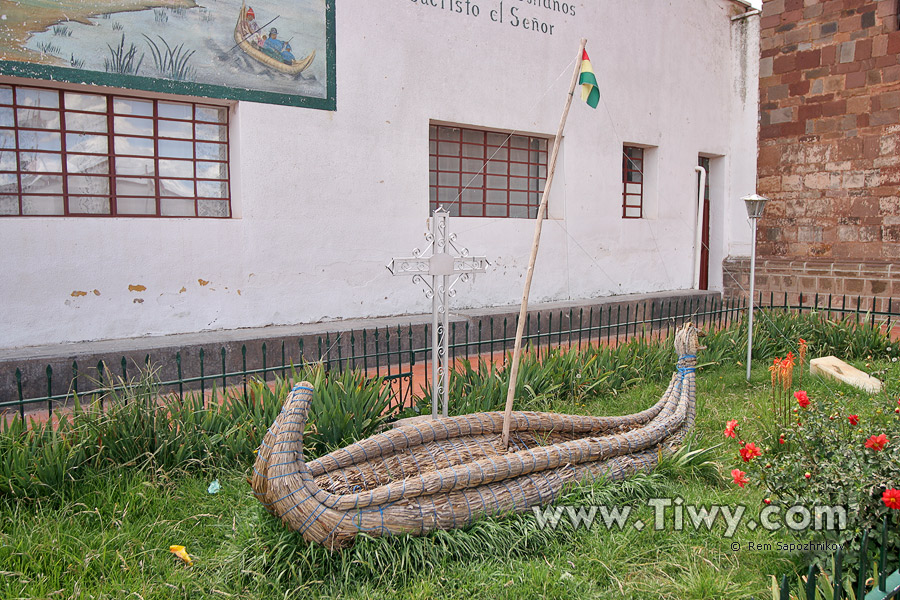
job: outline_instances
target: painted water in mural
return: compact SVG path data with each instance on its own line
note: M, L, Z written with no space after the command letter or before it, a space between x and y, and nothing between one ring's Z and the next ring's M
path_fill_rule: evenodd
M0 60L13 61L103 73L163 79L191 84L203 84L315 98L326 98L328 86L326 0L251 0L248 4L241 0L12 0L3 2L0 18Z

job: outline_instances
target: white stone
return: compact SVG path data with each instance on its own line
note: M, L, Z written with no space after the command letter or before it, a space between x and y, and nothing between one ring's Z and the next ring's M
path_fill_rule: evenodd
M881 381L848 364L834 356L827 356L810 360L810 374L831 378L864 390L870 393L878 393L882 387Z

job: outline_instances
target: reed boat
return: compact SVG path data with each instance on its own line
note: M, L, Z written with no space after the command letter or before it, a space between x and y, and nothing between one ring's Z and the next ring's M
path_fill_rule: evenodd
M234 31L234 39L236 44L245 54L264 65L282 73L295 76L300 74L312 64L316 54L315 49L303 59L296 59L289 65L262 52L252 40L256 34L263 35L262 31L254 32L249 29L245 18L247 10L246 5L242 4Z
M698 330L689 322L675 335L676 369L664 394L652 407L632 415L605 417L522 411L511 412L509 448L500 443L504 412L485 412L419 422L382 432L306 463L303 456L303 435L314 390L307 381L295 385L257 452L252 485L255 496L290 529L300 532L305 539L335 550L351 544L356 536L423 535L433 530L463 527L480 518L527 511L533 506L551 503L568 484L599 479L618 480L636 472L654 469L661 455L675 450L695 420L695 373Z

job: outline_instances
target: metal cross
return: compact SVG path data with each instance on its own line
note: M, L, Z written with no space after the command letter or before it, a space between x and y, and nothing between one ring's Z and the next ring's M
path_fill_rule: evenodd
M412 275L414 283L424 283L426 297L432 299L432 419L438 419L438 398L442 398L442 415L447 418L449 397L448 380L448 299L456 295L453 289L457 282L467 281L476 273L485 273L488 262L485 256L470 256L467 248L456 247L456 234L449 234L449 213L442 208L437 208L431 220L431 230L424 233L428 244L424 250L414 249L412 257L393 259L387 267L393 275ZM431 284L426 280L424 275L431 275ZM450 277L456 275L455 279L450 282Z

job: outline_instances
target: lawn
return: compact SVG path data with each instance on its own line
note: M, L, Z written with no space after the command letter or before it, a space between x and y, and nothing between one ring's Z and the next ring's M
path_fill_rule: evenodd
M796 541L791 532L747 528L763 507L764 492L756 486L737 487L729 474L740 463L734 443L722 444L725 422L733 418L745 425L745 434L761 433L771 416L770 357L756 361L751 385L746 382L744 366L710 344L720 360L698 370L697 420L691 448L716 447L705 457L715 465L684 464L668 459L652 474L640 474L620 483L601 482L566 492L557 505L599 505L634 509L624 527L573 528L564 517L557 530L541 529L533 513L481 521L466 530L440 532L421 538L362 539L345 551L333 554L284 529L251 495L247 479L253 459L252 451L239 460L162 467L147 463L93 469L41 497L0 496L0 595L4 598L289 598L667 598L683 600L771 598L771 576L804 571L809 559L804 553L778 550L778 544ZM552 410L604 415L633 413L655 403L668 381L649 376L632 380L600 397L559 394L544 400ZM730 538L721 517L711 528L691 526L685 509L683 527L677 527L674 508L668 507L662 529L654 531L652 498L683 499L683 506L746 505L745 519ZM807 376L803 383L810 396L837 395L848 409L862 414L872 410L873 402L865 393ZM861 356L852 362L868 370L887 369L881 376L890 383L878 399L896 398L898 371L880 344L881 356ZM168 550L174 544L184 545L194 561L189 567ZM218 493L208 493L213 479L222 485ZM647 524L641 531L633 525L638 519Z

